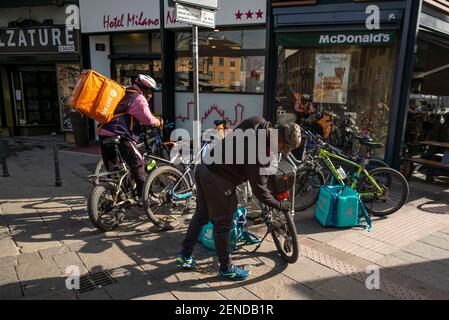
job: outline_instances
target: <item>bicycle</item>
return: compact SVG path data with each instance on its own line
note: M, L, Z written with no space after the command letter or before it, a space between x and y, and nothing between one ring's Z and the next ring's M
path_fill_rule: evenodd
M301 160L299 160L292 154L288 155L299 167L297 182L296 204L295 211L302 211L306 210L315 204L318 198L321 185L333 184L333 177L332 173L321 159L317 159L314 155L316 145L315 136L308 131L303 130L306 140ZM380 159L369 157L372 153L373 148L369 146L364 145L363 142L369 142L370 138L357 136L353 138L356 139L361 143L359 154L351 157L345 154L340 150L334 147L334 151L348 159L352 159L356 163L360 164L365 160L369 161L366 167L366 171L371 171L377 168L389 167L386 163ZM333 165L341 165L345 171L348 171L352 176L354 167L347 166L345 162L337 161Z
M148 177L144 185L143 192L143 201L146 214L151 221L160 228L164 230L170 230L175 229L181 226L190 214L195 203L196 188L193 173L194 169L201 159L201 157L210 143L204 143L199 151L196 155L192 155L192 140L176 142L175 147L178 151L175 157L169 161L165 161L167 165L156 168ZM218 120L214 122L216 130L220 138L223 138L227 129L226 124L226 120ZM187 156L181 152L187 149L189 153Z
M311 132L307 132L308 139L315 142L314 150L311 153L311 161L314 162L322 161L327 169L331 172L333 178L338 184L347 185L352 189L357 191L360 195L362 200L367 206L367 211L372 214L378 216L384 216L389 215L399 210L408 199L409 191L409 186L407 181L401 173L391 168L385 167L376 168L368 172L367 167L369 163L367 153L359 163L352 159L341 154L340 150L321 140L318 136L314 136ZM348 175L342 170L337 170L332 159L344 163L354 170ZM383 144L367 141L360 142L371 149L382 148Z
M92 180L94 187L89 196L88 200L87 209L89 218L93 225L100 230L105 232L113 230L117 228L123 220L127 209L138 204L138 195L136 190L136 186L128 167L120 154L118 146L121 144L121 136L103 139L102 144L114 148L117 158L117 164L111 172L102 173L99 175L93 175L89 176Z
M167 163L170 159L170 149L175 145L171 142L163 142L161 135L161 130L155 127L143 127L143 131L139 136L139 143L136 148L141 152L144 158L148 162L145 170L150 171L154 169L157 163ZM107 171L102 158L97 163L94 172L95 175L99 176L103 173ZM169 123L164 126L162 130L168 129L172 129L174 127L174 123Z

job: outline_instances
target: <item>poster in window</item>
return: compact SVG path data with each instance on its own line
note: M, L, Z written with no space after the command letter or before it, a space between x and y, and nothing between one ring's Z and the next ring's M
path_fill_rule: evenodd
M341 104L346 104L347 100L347 96L350 64L351 56L350 54L316 54L315 80L314 85L314 102L318 103Z

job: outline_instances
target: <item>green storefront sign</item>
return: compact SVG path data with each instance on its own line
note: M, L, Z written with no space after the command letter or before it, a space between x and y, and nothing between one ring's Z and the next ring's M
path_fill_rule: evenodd
M388 45L394 43L396 40L396 33L391 31L382 31L345 32L319 32L309 33L305 32L297 33L281 33L277 35L276 42L278 46L289 47L305 47L328 46L334 46L339 45L343 46L356 45L365 45L369 46L378 45Z

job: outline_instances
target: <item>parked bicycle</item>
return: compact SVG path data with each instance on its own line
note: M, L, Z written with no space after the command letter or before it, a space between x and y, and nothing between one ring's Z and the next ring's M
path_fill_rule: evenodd
M334 184L332 172L328 168L322 159L317 158L316 153L316 137L311 132L303 130L303 134L305 137L305 144L301 158L297 159L291 153L290 158L301 168L298 171L296 199L296 211L302 211L306 210L316 203L318 198L321 185ZM347 156L340 150L334 147L334 151L346 158L360 164L364 161L369 161L365 169L369 171L379 168L385 168L389 166L382 160L371 157L374 149L371 145L364 144L372 142L370 138L366 136L357 136L353 138L358 140L360 144L360 151L354 156ZM355 172L356 168L342 161L334 160L335 167L341 166L343 170L352 176Z
M320 160L331 174L336 183L343 185L347 185L358 192L367 207L368 212L377 216L384 216L389 215L397 211L403 206L407 199L409 194L409 186L407 181L401 173L391 168L385 167L380 167L370 170L366 169L370 164L368 152L361 160L354 159L343 155L340 150L326 143L310 132L306 133L308 141L313 141L313 149L309 154L309 160L310 165L321 170ZM362 145L371 149L382 148L382 144L364 140L361 140ZM335 164L335 160L353 169L347 172L341 167L337 169ZM313 187L319 192L320 185L323 181L317 180ZM318 200L318 193L312 199L308 205L312 205Z

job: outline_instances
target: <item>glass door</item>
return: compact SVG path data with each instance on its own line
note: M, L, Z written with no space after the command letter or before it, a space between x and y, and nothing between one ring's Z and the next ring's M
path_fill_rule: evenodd
M51 66L32 66L28 67L19 67L11 72L13 95L13 99L15 103L16 123L17 126L50 126L57 125L59 121L59 106L55 68Z

